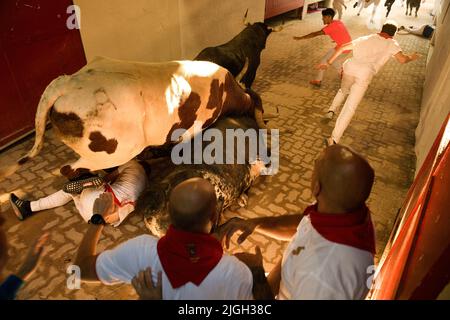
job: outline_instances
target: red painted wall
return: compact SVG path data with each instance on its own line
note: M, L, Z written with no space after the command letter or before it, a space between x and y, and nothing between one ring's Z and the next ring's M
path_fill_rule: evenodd
M47 85L55 78L60 75L73 73L86 64L86 60L79 31L78 29L69 30L65 24L71 14L66 12L68 7L73 4L71 0L60 0L56 1L42 0L1 0L0 5L0 148L17 138L29 132L34 129L34 117L40 97Z
M450 113L440 131L409 192L399 214L399 223L393 232L380 262L380 266L370 293L370 299L435 299L449 282L450 276L450 179Z
M265 19L293 10L304 6L304 0L266 0Z

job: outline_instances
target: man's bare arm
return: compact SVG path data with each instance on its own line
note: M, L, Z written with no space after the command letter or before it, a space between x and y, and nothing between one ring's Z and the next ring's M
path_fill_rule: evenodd
M299 36L294 36L293 39L296 40L301 40L313 38L318 36L325 35L325 34L322 30L318 30L320 31L313 32L303 36L297 37Z
M351 42L344 44L337 49L335 51L331 57L330 57L326 63L321 63L316 66L317 69L327 69L329 65L330 65L345 51L354 49L353 48L353 43Z
M241 231L242 233L238 238L238 243L242 243L246 238L256 230L258 232L264 235L274 238L278 240L289 241L296 232L298 224L299 224L303 216L302 214L295 214L293 215L289 215L270 217L264 217L244 220L240 218L233 218L228 221L217 229L216 234L217 238L222 242L225 237L225 244L226 248L229 248L230 239L236 232Z
M98 282L100 281L97 275L96 270L96 261L98 256L96 253L96 249L101 233L103 229L103 225L95 225L91 224L88 229L77 252L77 256L75 260L75 264L80 268L81 272L81 278L83 281L94 282Z
M292 215L287 215L272 217L264 217L251 219L255 221L256 225L255 231L262 234L278 240L290 241L292 237L296 232L299 224L304 215L301 214L296 214Z
M337 57L341 55L344 51L351 50L353 49L353 43L351 42L344 44L337 49L329 59L327 62L329 63L327 64L332 64L337 58Z
M77 256L74 263L79 266L81 271L81 279L85 281L94 282L100 281L97 275L96 268L97 255L96 250L99 239L104 226L91 224L88 229L77 252ZM93 212L101 215L106 223L110 223L114 216L115 208L112 193L107 192L102 194L94 201Z

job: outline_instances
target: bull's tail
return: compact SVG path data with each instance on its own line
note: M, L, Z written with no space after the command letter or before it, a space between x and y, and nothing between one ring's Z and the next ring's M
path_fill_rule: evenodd
M19 160L19 164L23 164L30 158L32 158L38 154L42 148L43 144L46 124L48 113L51 108L55 102L63 93L63 89L64 85L70 77L68 76L60 76L51 82L47 87L42 95L36 112L35 123L35 142L32 148L27 155Z
M263 117L263 111L262 104L260 104L255 106L255 119L259 128L265 129L269 129L268 128L265 123Z
M254 114L255 120L259 128L268 130L269 137L271 133L270 128L265 122L264 109L263 111L262 101L260 97L257 93L250 89L245 90L250 96L253 102L255 108L254 109ZM295 131L289 128L282 128L278 129L280 133L284 133L291 134L295 132ZM274 117L273 114L272 117Z
M255 120L257 124L260 129L268 129L268 128L265 123L263 117L263 110L262 101L259 95L251 89L246 89L246 93L250 95L252 102L254 105L254 112Z
M35 124L35 142L31 150L15 164L3 166L0 169L0 177L4 177L13 173L22 165L26 163L31 158L35 157L39 153L42 148L44 139L45 130L48 113L56 100L62 95L64 86L70 76L60 76L51 82L47 87L42 95L36 111Z
M235 77L235 79L240 86L245 90L246 89L245 84L241 82L241 81L243 77L246 73L248 69L249 64L249 60L246 56L244 65L243 67L239 74Z

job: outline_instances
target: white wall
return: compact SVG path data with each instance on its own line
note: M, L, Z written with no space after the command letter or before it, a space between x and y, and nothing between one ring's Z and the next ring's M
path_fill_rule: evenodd
M148 61L162 61L182 59L192 59L204 47L221 44L229 40L243 29L242 19L246 9L249 8L249 22L264 21L265 0L163 0L74 0L74 4L78 5L81 10L81 36L88 62L98 55L127 60Z
M127 60L158 61L178 59L181 50L178 24L178 1L134 0L129 1L119 0L74 0L74 4L78 5L81 10L81 36L88 62L98 55Z
M450 26L450 0L437 0L436 2L441 4L436 8L437 18L435 37L432 42L434 45L430 51L431 56L428 61L422 101L422 106L419 123L416 132L416 144L415 148L417 159L416 168L416 172L418 172L430 149L441 127L443 122L450 110Z

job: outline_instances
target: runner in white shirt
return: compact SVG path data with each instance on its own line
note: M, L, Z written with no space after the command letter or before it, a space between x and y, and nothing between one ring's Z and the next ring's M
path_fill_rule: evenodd
M331 120L336 112L337 114L345 99L345 103L336 122L335 127L330 138L326 140L327 145L339 142L345 130L349 124L373 77L388 60L391 57L395 57L398 62L404 64L419 58L418 54L405 55L396 41L392 38L395 34L397 30L397 26L392 22L384 24L380 33L362 37L340 47L325 64L318 65L318 69L325 69L330 65L346 50L353 50L353 57L347 60L343 66L343 74L341 86L334 99L326 115L324 116L326 120Z
M222 300L231 299L237 299L244 300L253 299L253 293L261 289L257 286L253 288L253 275L249 268L242 262L235 257L224 254L221 243L209 233L217 222L216 197L214 188L208 181L198 178L194 178L185 181L176 186L171 193L169 203L169 210L172 223L166 235L160 239L146 234L127 241L113 249L96 254L96 246L104 225L91 225L79 249L75 264L80 266L82 273L82 280L89 281L100 281L105 284L110 285L121 283L131 283L132 279L138 275L141 270L147 270L151 267L151 275L144 273L149 277L148 282L157 282L158 274L162 276L162 299L218 299ZM94 205L94 212L101 214L107 223L113 210L112 199L105 193Z
M132 239L120 245L113 249L102 252L98 257L96 264L96 271L99 279L103 284L112 285L123 283L130 284L132 279L142 270L149 268L152 270L152 280L156 282L158 273L162 272L162 281L163 299L168 300L202 300L215 299L219 300L236 299L248 300L253 299L252 292L252 274L245 264L239 261L235 256L223 255L215 267L199 285L189 282L177 288L173 288L165 272L158 255L157 247L158 239L150 235L143 235Z
M327 148L316 162L312 178L311 189L317 201L315 205L310 206L301 214L257 218L245 220L233 218L221 227L220 237L225 239L228 247L231 236L239 230L244 232L237 238L240 244L255 230L265 235L281 240L290 241L282 259L268 277L273 293L278 295L278 299L364 299L369 289L367 284L374 261L375 246L374 231L369 212L365 204L373 184L374 172L366 160L346 147L335 145Z
M318 299L351 300L364 299L369 289L367 282L370 275L370 267L374 265L373 252L330 241L320 234L314 227L309 216L305 216L300 223L296 233L287 248L283 257L281 281L278 299Z
M107 176L106 180L110 181L110 183L104 183L97 187L92 187L82 190L80 194L73 194L60 190L46 197L33 201L29 201L20 199L14 194L10 194L10 203L17 217L22 221L36 212L62 206L73 200L78 211L84 220L88 222L92 215L94 202L103 192L109 192L114 195L115 207L115 217L112 222L115 227L119 226L124 219L135 209L135 202L146 187L147 179L146 173L141 164L134 160L132 160L119 167Z
M333 4L332 5L334 9L338 12L338 19L340 20L342 19L343 7L344 7L346 11L347 7L345 4L345 0L333 0Z
M380 3L380 0L360 0L358 3L360 7L358 12L356 16L360 16L361 12L363 8L368 8L373 2L373 8L370 20L370 23L374 23L374 18L378 7Z

